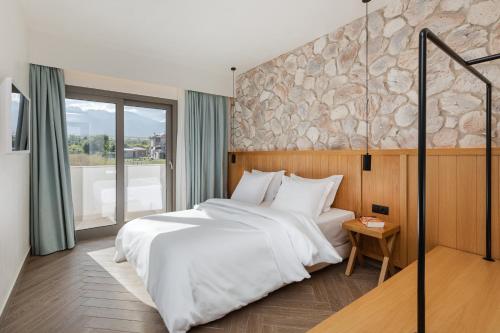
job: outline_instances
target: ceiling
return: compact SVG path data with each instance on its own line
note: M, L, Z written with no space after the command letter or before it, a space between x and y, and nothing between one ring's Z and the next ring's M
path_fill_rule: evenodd
M361 1L342 0L131 0L22 0L30 33L30 61L43 64L138 80L228 95L232 93L230 66L236 66L239 72L243 72L335 29L364 14L364 6ZM371 10L382 7L388 0L376 0L371 3Z

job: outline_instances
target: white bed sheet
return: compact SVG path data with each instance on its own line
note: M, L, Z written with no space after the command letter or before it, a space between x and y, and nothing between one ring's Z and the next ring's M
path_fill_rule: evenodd
M348 234L342 227L343 222L351 220L355 218L354 212L346 210L336 208L332 208L326 212L321 214L318 218L317 222L318 226L323 233L327 239L335 248L341 246L349 242Z
M343 259L327 240L314 220L301 215L243 203L234 200L212 199L191 210L149 216L131 221L124 225L117 235L115 262L126 260L133 265L146 287L171 333L184 333L192 326L208 322L221 317L229 312L261 298L288 283L299 281L310 276L304 267L324 262L337 263Z

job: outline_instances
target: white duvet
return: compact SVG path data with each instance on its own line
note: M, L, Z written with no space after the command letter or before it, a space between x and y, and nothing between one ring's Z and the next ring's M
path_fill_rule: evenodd
M171 333L186 332L191 327L217 319L234 310L259 299L286 284L309 277L305 267L321 262L336 263L343 260L326 239L313 220L300 215L225 199L211 199L191 210L149 216L131 221L121 228L116 239L115 262L126 260L133 265L146 287Z

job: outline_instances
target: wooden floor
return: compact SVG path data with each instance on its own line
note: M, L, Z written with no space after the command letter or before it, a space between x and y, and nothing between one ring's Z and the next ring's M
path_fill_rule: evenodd
M167 332L162 320L156 310L139 301L89 256L87 252L108 248L114 245L112 237L99 240L80 242L74 250L54 254L49 256L30 258L20 278L0 323L0 333L19 333L26 332L47 333L67 332L74 333L152 332ZM189 332L200 333L236 332L241 333L294 333L306 331L376 286L379 270L374 266L357 267L352 276L347 278L344 274L345 263L328 267L313 274L312 278L305 281L287 286L273 293L264 299L232 313L221 319L193 329Z
M481 256L449 248L438 246L426 255L426 332L461 333L500 333L500 261L492 262L483 260ZM360 333L375 332L398 333L416 333L417 311L417 266L415 261L385 283L368 293L315 327L310 333Z

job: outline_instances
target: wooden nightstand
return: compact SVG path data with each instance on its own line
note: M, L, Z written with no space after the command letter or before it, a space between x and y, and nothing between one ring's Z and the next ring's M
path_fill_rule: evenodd
M348 231L349 237L352 244L352 247L345 274L350 277L354 267L356 258L363 264L363 256L359 247L359 243L361 235L377 239L383 255L382 265L378 283L379 285L384 282L386 277L388 268L392 273L393 267L390 259L397 234L400 230L400 226L398 225L386 222L384 228L369 228L367 227L357 219L343 223L342 228Z

